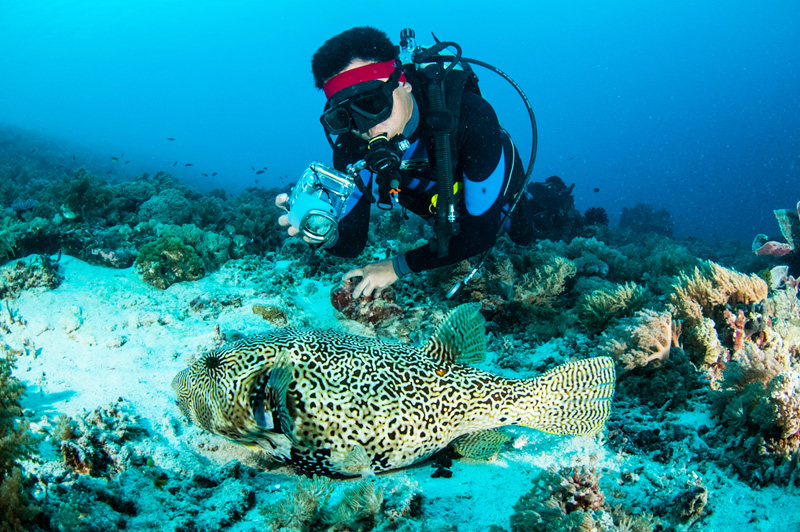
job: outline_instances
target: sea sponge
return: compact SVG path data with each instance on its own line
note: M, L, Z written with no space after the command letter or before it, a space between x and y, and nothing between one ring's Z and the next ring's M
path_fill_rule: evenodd
M141 274L144 281L155 287L163 290L177 282L198 280L203 277L204 271L202 262L198 254L192 247L185 245L179 237L170 235L161 237L154 242L145 245L140 249L135 262L135 269Z
M636 313L632 318L621 320L619 324L605 333L599 346L600 351L612 357L626 370L646 366L652 362L660 364L668 359L673 342L673 324L672 315L668 312L658 312L648 309Z

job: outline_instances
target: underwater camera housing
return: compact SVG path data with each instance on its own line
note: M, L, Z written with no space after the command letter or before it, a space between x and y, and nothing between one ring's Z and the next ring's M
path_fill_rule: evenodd
M363 160L348 167L348 173L343 173L318 162L312 162L304 172L293 189L288 202L289 210L288 217L290 224L299 230L303 236L315 244L324 245L333 241L338 233L338 223L347 201L355 189L355 178L359 170L363 168Z

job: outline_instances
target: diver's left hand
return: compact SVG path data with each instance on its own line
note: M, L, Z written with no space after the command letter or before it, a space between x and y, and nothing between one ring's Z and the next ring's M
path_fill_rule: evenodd
M355 277L362 277L361 281L356 285L352 295L354 299L364 296L371 296L376 291L388 287L399 279L396 274L391 260L384 260L378 262L369 264L361 268L354 269L346 273L343 278L345 280Z

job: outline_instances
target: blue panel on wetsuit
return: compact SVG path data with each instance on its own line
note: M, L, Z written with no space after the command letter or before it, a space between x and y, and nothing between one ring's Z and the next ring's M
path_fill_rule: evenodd
M470 181L465 175L465 188L464 197L465 203L468 213L474 216L479 216L487 212L500 196L506 174L504 153L502 150L498 165L488 178L480 182Z

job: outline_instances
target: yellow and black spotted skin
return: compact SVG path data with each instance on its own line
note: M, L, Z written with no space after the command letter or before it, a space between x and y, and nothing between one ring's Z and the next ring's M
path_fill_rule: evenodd
M258 445L278 460L291 463L299 473L342 477L401 468L428 457L462 435L510 424L521 424L557 434L582 434L600 431L607 417L614 386L614 364L607 358L588 359L561 366L533 380L507 379L455 362L465 342L475 344L475 335L483 335L483 322L474 306L462 306L459 315L449 317L450 328L444 326L424 348L327 330L286 328L235 342L207 354L176 376L173 382L181 410L193 423L236 442Z

